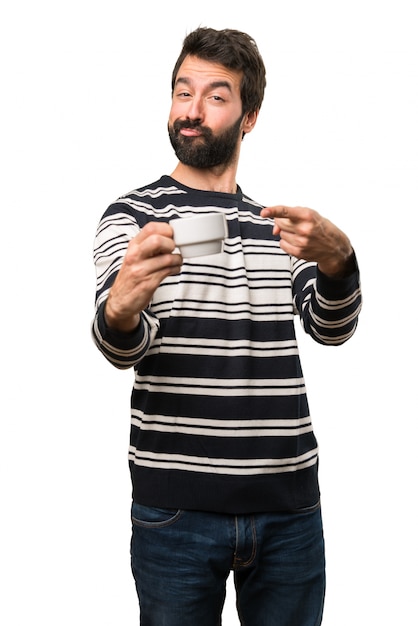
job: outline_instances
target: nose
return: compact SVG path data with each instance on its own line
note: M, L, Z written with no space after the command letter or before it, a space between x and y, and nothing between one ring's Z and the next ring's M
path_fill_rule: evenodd
M191 120L196 122L197 121L201 122L204 118L204 104L202 98L193 97L190 102L189 107L186 114L186 117Z

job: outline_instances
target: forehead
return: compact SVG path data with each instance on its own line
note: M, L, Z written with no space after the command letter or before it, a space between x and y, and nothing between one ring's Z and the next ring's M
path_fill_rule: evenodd
M223 82L233 92L240 93L240 88L242 76L242 72L230 69L219 63L201 59L198 57L189 55L184 60L179 69L176 77L175 84L180 83L194 83L202 85L207 84L207 85L219 83L221 86Z

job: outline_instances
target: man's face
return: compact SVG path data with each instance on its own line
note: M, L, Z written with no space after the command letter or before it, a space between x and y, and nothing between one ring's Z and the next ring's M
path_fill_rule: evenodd
M196 57L188 56L179 68L174 88L168 127L170 140L178 159L186 165L200 169L211 168L220 165L229 165L236 157L238 144L241 140L246 118L242 113L242 106L240 92L241 73L230 70L219 64L202 60Z

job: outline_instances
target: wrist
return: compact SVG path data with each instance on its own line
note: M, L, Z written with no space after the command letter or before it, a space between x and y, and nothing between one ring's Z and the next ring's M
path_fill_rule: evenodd
M136 329L139 324L140 318L140 313L124 316L114 310L110 297L107 298L104 309L104 317L106 325L112 330L116 330L120 332L130 332Z
M347 277L356 271L357 266L353 249L342 259L334 258L327 261L318 263L318 268L323 274L332 279L342 279Z

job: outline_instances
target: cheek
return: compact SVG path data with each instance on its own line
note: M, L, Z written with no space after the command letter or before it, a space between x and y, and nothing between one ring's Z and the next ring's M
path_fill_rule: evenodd
M183 111L182 113L182 107L173 103L172 102L171 107L169 113L169 124L172 124L175 120L180 118L185 115Z

